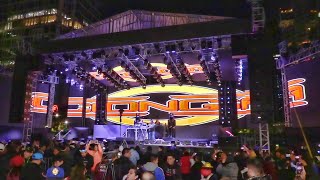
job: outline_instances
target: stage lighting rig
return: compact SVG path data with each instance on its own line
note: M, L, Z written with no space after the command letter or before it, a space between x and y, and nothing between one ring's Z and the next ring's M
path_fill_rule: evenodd
M210 77L210 73L206 63L205 57L200 54L198 56L198 60L201 62L199 63L202 68L202 72L203 70L205 77L206 75L206 80L208 85L212 85L212 82Z
M178 68L174 62L170 54L171 53L166 53L164 58L164 62L167 66L167 68L171 74L176 80L177 78L177 81L178 85L182 85L182 76Z
M96 91L104 91L108 88L98 80L97 79L93 77L81 67L78 67L78 66L73 69L72 74L74 74L76 77L78 79L85 82L86 83L90 84L90 87L94 89ZM71 79L70 81L71 85L79 84L73 79Z
M239 85L241 84L242 78L243 68L243 64L241 59L236 59L235 61L235 65L236 77Z
M146 85L146 79L142 74L125 55L124 53L120 51L122 53L120 57L121 57L121 59L120 64L123 69L127 72L129 72L130 76L134 79L144 88Z
M211 61L213 68L213 70L217 79L218 83L220 83L222 79L222 73L220 67L219 58L217 56L213 55L211 55L211 60L213 61Z
M130 89L130 87L121 76L116 73L112 68L108 67L103 67L102 69L103 77L110 81L113 84L119 89Z
M147 60L149 59L144 59L140 54L140 58L143 59L143 65L149 72L152 77L163 87L165 86L164 81L161 76L157 71L157 68L153 67L151 63Z
M180 56L176 54L176 63L177 67L185 79L188 83L188 84L192 85L193 84L193 80L191 75L185 64Z

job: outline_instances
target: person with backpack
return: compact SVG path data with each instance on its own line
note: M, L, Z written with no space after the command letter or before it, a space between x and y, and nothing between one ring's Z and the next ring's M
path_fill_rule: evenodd
M143 164L142 171L146 171L150 172L155 175L156 179L157 180L165 180L165 176L163 170L158 165L159 161L159 157L157 155L153 154L150 157L150 162L147 162L144 166Z

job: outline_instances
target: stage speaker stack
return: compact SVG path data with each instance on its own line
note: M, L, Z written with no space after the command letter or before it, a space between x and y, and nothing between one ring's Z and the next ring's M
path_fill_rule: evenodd
M255 35L249 37L247 42L248 52L249 79L250 83L251 114L252 123L269 122L274 122L275 112L274 114L275 104L276 74L275 60L273 58L273 51L274 51L271 40L267 37L262 35Z
M12 82L12 87L10 104L10 108L9 123L19 123L23 122L24 110L27 86L27 80L29 72L34 71L40 70L42 64L40 58L36 56L28 55L17 55L15 62L14 72Z
M219 87L218 88L219 108L219 124L223 127L232 127L232 129L238 128L237 127L237 119L238 121L237 114L237 108L236 89L236 82L234 81L222 81Z
M98 89L96 96L96 115L95 124L98 125L106 124L106 104L107 100L106 99L107 93L108 92L103 89Z

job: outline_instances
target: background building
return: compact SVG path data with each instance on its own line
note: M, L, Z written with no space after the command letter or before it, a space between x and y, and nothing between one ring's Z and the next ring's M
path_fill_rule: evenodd
M307 43L320 37L320 23L319 25L320 17L320 1L314 0L302 1L304 0L289 0L291 1L279 8L279 25L283 39L288 41L290 46L300 45L302 43Z
M31 44L42 40L46 40L54 38L59 35L66 33L75 29L80 29L85 26L102 18L100 12L96 8L95 1L85 0L3 0L0 4L0 64L7 67L13 65L15 57L17 53L23 53L23 54L31 52L32 47Z

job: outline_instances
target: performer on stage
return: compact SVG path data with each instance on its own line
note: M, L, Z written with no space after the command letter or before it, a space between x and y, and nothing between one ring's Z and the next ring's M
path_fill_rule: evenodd
M137 114L135 118L134 125L135 126L140 124L141 122L140 116Z
M168 126L168 137L175 138L175 134L176 122L173 115L171 114L169 115Z
M149 124L148 127L149 136L149 140L154 140L155 138L155 124L153 120L151 119Z

